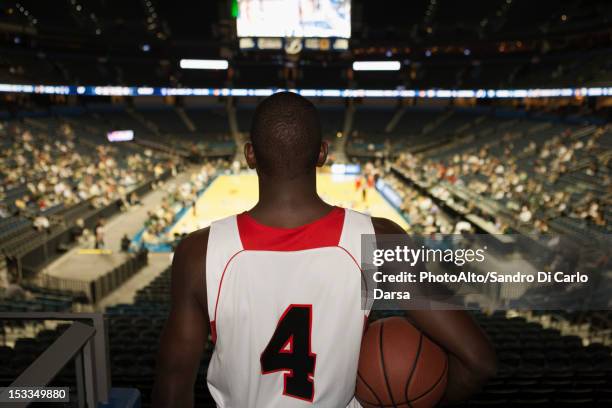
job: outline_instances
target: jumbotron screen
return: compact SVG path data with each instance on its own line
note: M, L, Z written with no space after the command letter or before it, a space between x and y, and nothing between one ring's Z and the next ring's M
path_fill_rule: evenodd
M351 0L238 0L237 32L239 37L291 37L350 38L351 30Z

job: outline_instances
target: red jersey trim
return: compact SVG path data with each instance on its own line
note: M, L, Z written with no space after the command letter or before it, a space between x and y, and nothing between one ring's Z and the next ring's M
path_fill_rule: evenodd
M328 214L319 219L307 224L293 228L271 227L258 222L245 212L237 215L237 223L239 234L244 250L296 251L333 246L339 246L345 218L345 209L335 206Z
M244 251L244 249L235 253L229 258L224 267L221 277L219 285L217 290L217 294L215 302L214 315L212 320L210 320L211 339L213 343L216 343L217 338L216 321L217 310L223 281L226 272L228 267L234 258L239 254Z

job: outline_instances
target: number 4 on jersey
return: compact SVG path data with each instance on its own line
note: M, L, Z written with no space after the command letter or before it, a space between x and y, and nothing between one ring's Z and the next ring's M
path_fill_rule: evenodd
M314 398L314 372L317 355L311 352L312 305L298 305L292 304L285 311L278 322L277 327L260 358L262 374L268 374L281 371L287 371L284 375L284 387L283 394L292 397L312 402Z

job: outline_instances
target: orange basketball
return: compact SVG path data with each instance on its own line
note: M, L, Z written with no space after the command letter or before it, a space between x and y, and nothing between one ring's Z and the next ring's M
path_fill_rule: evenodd
M431 407L437 404L443 395L447 382L448 361L446 353L436 344L402 317L391 317L375 321L370 325L363 336L360 355L355 395L364 408L386 407L409 408L420 408Z

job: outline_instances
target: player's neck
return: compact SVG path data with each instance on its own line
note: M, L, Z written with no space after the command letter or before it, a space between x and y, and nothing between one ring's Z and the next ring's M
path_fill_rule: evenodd
M291 227L307 223L323 216L330 211L331 206L323 201L316 192L316 176L287 180L259 178L259 202L248 212L256 219L267 225L283 227Z

